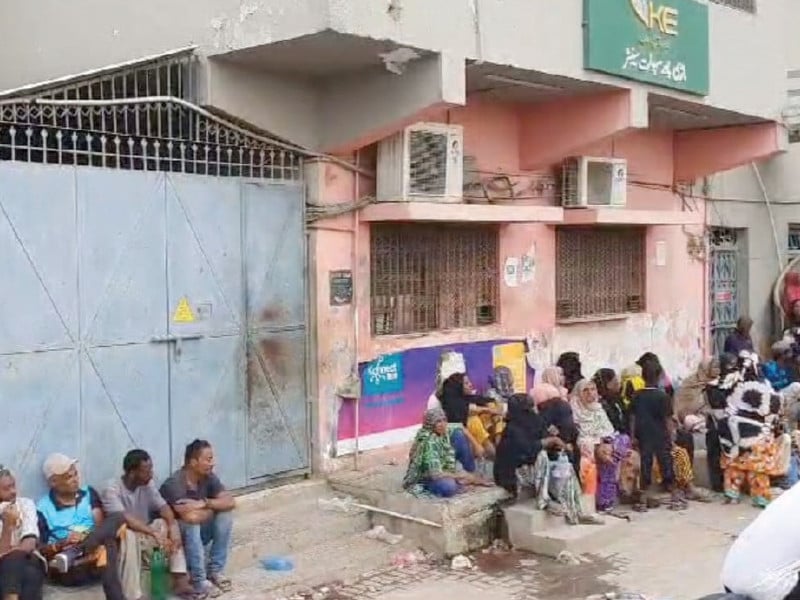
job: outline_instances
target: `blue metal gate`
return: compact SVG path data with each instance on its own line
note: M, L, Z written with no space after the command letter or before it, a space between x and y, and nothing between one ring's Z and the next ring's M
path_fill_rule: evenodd
M714 354L717 355L722 352L725 339L735 328L740 311L739 286L739 252L738 235L736 229L720 228L711 228L710 233L710 247L709 286L711 314L711 331Z
M0 394L6 426L0 440L0 460L18 471L26 494L34 495L44 489L39 467L47 453L58 451L80 457L84 479L98 486L120 472L123 453L136 446L152 452L160 476L181 463L184 445L196 437L207 438L216 446L220 475L232 488L241 488L280 474L305 470L309 465L305 369L306 351L303 191L299 183L274 184L252 179L53 165L0 161L0 279L3 283L0 319Z

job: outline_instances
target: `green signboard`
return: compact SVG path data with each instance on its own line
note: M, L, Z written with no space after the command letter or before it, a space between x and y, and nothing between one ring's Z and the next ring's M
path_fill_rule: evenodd
M584 0L584 40L585 68L698 95L707 95L709 90L709 25L708 6L696 0Z

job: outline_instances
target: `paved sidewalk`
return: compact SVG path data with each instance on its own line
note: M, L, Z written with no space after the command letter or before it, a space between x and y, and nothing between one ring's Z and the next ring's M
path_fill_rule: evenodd
M661 510L634 516L628 532L598 554L582 557L580 564L562 564L554 560L517 553L482 553L474 556L475 569L467 571L453 571L448 564L419 564L404 568L390 567L365 575L358 581L299 597L333 600L429 600L433 598L450 598L461 600L583 600L594 593L637 592L655 600L693 600L720 590L719 573L726 552L735 537L758 513L750 506L728 506L715 503L710 505L692 504L689 510L678 513ZM252 599L264 597L253 593Z

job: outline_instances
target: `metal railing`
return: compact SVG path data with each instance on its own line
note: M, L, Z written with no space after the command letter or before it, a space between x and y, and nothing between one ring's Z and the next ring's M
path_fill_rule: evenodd
M196 58L190 48L162 55L0 93L0 160L63 165L90 166L129 170L160 171L223 177L242 177L284 181L301 180L304 151L295 146L235 124L196 105Z

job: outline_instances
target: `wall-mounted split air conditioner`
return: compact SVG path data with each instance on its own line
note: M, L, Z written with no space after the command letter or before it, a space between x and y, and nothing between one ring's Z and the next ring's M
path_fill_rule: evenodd
M627 188L627 160L617 158L587 157L583 156L570 158L564 161L562 172L562 207L567 208L608 207L622 207L626 206Z
M389 138L383 140L378 144L377 179L377 201L382 202L413 201L438 202L461 202L463 195L463 128L458 125L419 123L408 127Z

